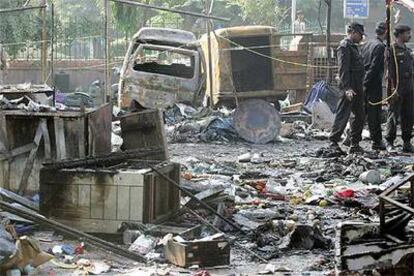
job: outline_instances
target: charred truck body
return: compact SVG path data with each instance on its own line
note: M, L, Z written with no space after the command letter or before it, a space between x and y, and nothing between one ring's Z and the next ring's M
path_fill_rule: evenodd
M217 30L211 34L213 85L213 102L215 106L219 105L234 106L236 96L240 100L255 98L263 99L275 103L286 96L288 92L294 92L297 101L303 100L306 92L307 68L309 45L312 38L311 34L290 35L278 34L276 28L265 26L244 26L221 29ZM207 35L204 35L200 40L205 60L208 60L208 46ZM207 82L206 97L210 97L209 92L210 82L207 76Z

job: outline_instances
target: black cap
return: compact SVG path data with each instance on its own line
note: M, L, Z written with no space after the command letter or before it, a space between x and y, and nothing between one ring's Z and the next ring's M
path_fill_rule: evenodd
M386 23L382 22L378 22L380 23L377 23L376 28L375 30L376 34L381 35L385 33L386 33L387 27L386 28Z
M410 27L406 25L397 25L394 29L394 35L397 36L400 34L405 33L403 32L411 31L411 27Z
M360 33L362 35L366 35L364 30L364 26L362 24L355 22L351 23L348 27L348 32L350 31L354 31Z

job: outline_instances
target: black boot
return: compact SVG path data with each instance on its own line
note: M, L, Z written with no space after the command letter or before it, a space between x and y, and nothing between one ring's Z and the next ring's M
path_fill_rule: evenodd
M363 148L358 145L360 144L351 144L351 145L349 149L349 154L359 153L363 153L365 151L362 149Z
M372 147L373 150L380 151L386 150L386 145L381 141L377 141L379 142L373 142Z
M401 150L405 153L414 153L414 148L410 141L406 141L408 142L404 142L403 146L403 150Z

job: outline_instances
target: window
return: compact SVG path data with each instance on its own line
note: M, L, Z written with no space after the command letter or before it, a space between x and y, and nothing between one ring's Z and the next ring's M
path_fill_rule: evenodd
M134 70L144 72L160 74L189 79L193 78L194 74L195 64L195 60L194 56L180 53L169 50L163 50L147 48L142 48L140 52L136 56L134 63Z

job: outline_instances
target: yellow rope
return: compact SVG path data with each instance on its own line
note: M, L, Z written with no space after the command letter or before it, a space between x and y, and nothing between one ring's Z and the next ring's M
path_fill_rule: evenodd
M269 59L274 60L281 63L289 64L297 66L312 68L316 68L333 69L337 68L337 66L322 66L312 65L300 63L293 62L280 59L270 56L266 55L250 49L231 40L218 34L217 35L217 36L240 48L252 53Z
M396 75L396 86L394 90L391 94L391 95L382 100L378 102L374 102L368 101L369 104L373 106L376 106L381 105L387 103L390 99L394 97L398 90L399 86L399 68L396 55L395 46L396 45L392 44L393 50L393 56L395 65ZM392 7L391 5L387 5L386 7L387 9L390 8L390 18L392 18ZM391 27L392 22L390 20L389 28L388 32L390 32L392 28ZM392 41L390 41L390 44L394 42ZM388 78L390 77L388 73Z

